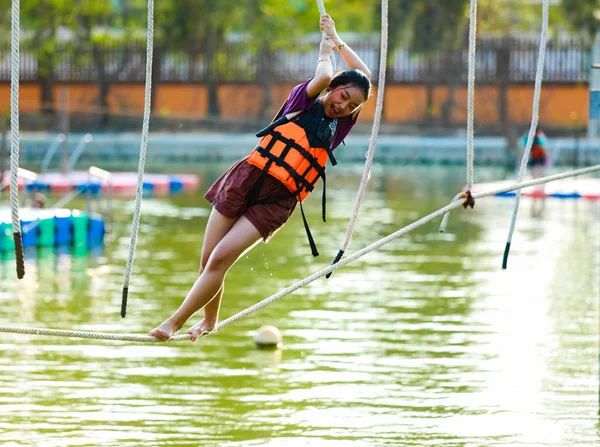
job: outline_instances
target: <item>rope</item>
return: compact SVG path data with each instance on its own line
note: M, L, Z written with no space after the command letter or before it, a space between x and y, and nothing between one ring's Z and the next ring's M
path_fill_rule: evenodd
M401 236L462 205L462 200L457 200L440 209L354 253L343 260L331 265L308 277L244 310L232 316L218 324L213 331L204 335L211 335L250 314L293 292L347 264L375 250ZM119 334L42 329L21 327L0 326L0 332L82 338L95 339L102 339L156 343L163 341L155 337L130 334ZM473 198L481 198L541 184L561 179L600 171L600 164L590 167L564 173L557 174L526 182L519 183L489 191L473 194ZM187 334L183 335L176 335L167 341L171 342L189 340L192 335Z
M334 264L340 260L350 243L360 208L366 192L367 184L370 178L372 162L373 162L383 105L387 56L388 36L388 0L382 0L381 23L381 41L377 99L375 113L369 145L363 174L357 197L344 240L338 253L332 263ZM328 274L327 278L332 276Z
M125 272L121 308L121 317L125 317L126 313L127 299L129 285L134 258L138 234L142 200L143 194L143 180L146 157L151 106L152 69L153 55L154 14L154 0L148 0L147 39L146 73L145 86L145 101L143 123L140 154L137 178L137 190L129 254Z
M538 125L539 115L539 106L543 74L545 62L545 56L548 31L548 15L549 5L548 0L543 0L543 9L542 26L538 56L532 112L532 119L527 140L518 175L518 182L522 182L526 170L530 152ZM512 217L503 258L502 268L506 270L508 256L513 235L516 223L521 196L521 191L519 190L516 195Z
M326 13L324 2L323 0L317 0L317 4L319 11L320 16L325 15ZM335 52L332 52L331 57L331 61L334 72L336 68ZM322 36L326 36L326 34L323 30Z
M19 209L18 175L19 163L19 81L20 59L20 0L12 0L11 35L11 152L10 187L10 198L12 221L12 228L15 246L17 278L22 279L25 273L23 248L22 243L22 235L20 226Z
M468 102L467 125L467 161L466 163L467 175L465 191L470 191L473 185L474 173L473 161L474 159L474 106L475 84L476 48L477 1L477 0L471 0L470 9L469 49L468 66ZM443 218L438 231L444 232L448 222L451 213L446 213ZM454 197L453 201L457 200L462 196L461 192Z

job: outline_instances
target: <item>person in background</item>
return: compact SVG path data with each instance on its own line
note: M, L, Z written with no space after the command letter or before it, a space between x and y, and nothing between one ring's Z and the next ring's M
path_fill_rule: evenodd
M35 193L32 200L32 208L44 208L46 199L45 195L38 191L39 192L35 192Z
M544 132L538 127L535 132L533 143L529 155L528 166L530 169L532 178L535 179L543 177L546 175L546 167L550 165L550 160L548 150L548 139ZM528 133L527 131L521 138L521 148L523 152L527 143Z

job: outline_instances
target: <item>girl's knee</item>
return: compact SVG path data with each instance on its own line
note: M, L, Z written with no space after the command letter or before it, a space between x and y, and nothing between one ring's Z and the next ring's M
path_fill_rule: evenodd
M211 253L209 258L206 262L201 268L201 270L223 271L224 272L228 270L232 265L234 260L231 255L231 254L224 250L217 248Z

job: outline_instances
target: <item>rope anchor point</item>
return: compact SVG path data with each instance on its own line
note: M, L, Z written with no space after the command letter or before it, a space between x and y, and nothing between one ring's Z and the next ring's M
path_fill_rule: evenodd
M475 203L475 199L474 199L470 190L466 190L468 191L463 192L460 196L461 199L465 199L463 203L463 206L465 209L469 207L474 208Z

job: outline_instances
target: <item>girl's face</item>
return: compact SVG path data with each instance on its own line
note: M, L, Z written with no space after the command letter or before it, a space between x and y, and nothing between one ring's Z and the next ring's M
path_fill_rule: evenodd
M359 87L348 85L343 86L339 86L330 91L323 97L322 102L327 117L334 118L339 118L347 116L353 113L365 100L364 95Z

